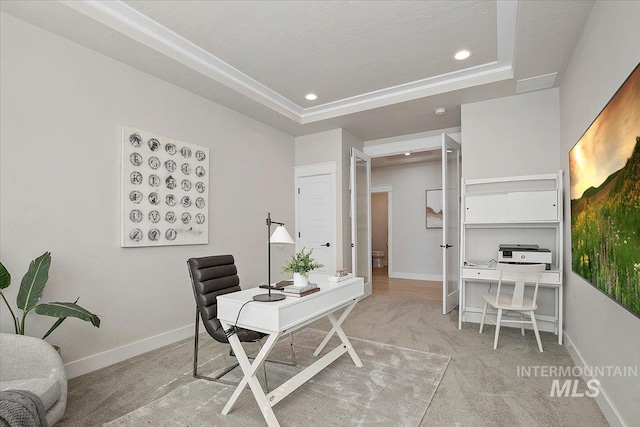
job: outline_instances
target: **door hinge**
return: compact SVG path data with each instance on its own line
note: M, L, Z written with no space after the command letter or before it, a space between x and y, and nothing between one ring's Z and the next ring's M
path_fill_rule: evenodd
M300 194L300 188L298 188L297 191L298 194Z
M299 239L301 237L301 233L299 231L298 235Z

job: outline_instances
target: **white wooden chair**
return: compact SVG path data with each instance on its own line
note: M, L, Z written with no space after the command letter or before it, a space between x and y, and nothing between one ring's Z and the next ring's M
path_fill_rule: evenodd
M539 351L543 353L543 349L534 313L537 308L537 297L540 277L540 273L545 270L545 264L532 264L528 265L520 264L512 264L498 263L496 269L500 274L496 294L485 294L481 297L485 300L479 332L482 333L484 325L485 319L496 325L494 344L493 348L496 349L498 341L501 323L519 323L521 326L521 333L524 337L524 323L532 324L538 345ZM502 288L503 276L505 272L509 277L515 275L515 285L512 293L506 293ZM535 282L535 287L533 297L528 297L524 295L525 287L525 280L530 283ZM505 311L520 313L520 320L504 319L502 318ZM487 316L487 309L490 304L497 312L497 318L495 322ZM525 315L530 317L530 320L524 320Z

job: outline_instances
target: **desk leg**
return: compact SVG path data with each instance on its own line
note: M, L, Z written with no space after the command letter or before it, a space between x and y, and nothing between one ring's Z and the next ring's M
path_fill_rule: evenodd
M555 303L554 318L554 332L557 336L559 333L559 326L558 322L559 316L559 288L554 288L554 299Z
M329 320L330 320L333 326L332 328L312 355L318 356L323 349L329 341L332 336L336 333L340 326L344 321L358 302L357 300L347 307L336 324L334 314L330 314Z
M336 329L336 332L340 338L343 344L346 348L354 363L358 367L362 367L363 364L342 328L340 326L341 322L338 322L331 313L328 317L329 319Z
M280 333L270 335L256 357L253 364L251 364L236 334L229 337L229 342L244 374L244 376L229 400L223 409L222 414L227 415L232 409L240 394L248 383L268 426L280 426L262 388L256 376L256 373L264 362L268 355L275 345L278 340ZM225 322L221 321L222 326L225 330L229 329L229 325Z

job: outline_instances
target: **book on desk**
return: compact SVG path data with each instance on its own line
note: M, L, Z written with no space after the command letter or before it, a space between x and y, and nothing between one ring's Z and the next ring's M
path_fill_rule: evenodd
M301 297L320 291L320 288L314 283L310 283L306 286L300 287L291 286L292 283L284 283L280 282L276 285L281 287L280 292L288 296L297 297Z
M321 289L320 288L316 286L317 287L313 288L301 292L289 290L290 289L284 288L286 289L280 292L284 294L284 295L298 298L299 297L303 297L320 291Z

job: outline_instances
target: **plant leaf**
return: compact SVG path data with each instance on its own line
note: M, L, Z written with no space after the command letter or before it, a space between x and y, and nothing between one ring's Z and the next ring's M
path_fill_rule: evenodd
M60 318L73 317L92 323L96 327L100 327L100 321L99 317L74 303L68 302L53 302L49 303L38 304L35 308L37 314Z
M35 306L42 296L48 277L49 268L51 263L51 256L50 252L46 252L31 262L28 270L22 280L17 299L17 306L25 312Z
M9 273L3 264L0 261L0 289L4 289L8 287L10 285L11 281L11 277Z
M66 318L67 317L62 317L64 318L59 318L52 326L42 338L43 340L47 338Z

